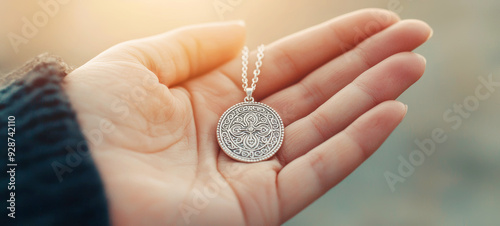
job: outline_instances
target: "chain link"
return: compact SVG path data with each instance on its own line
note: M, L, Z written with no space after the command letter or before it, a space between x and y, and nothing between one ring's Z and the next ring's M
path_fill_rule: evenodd
M260 73L260 68L262 65L262 60L264 57L264 53L265 47L264 45L260 45L257 50L258 50L257 56L257 60L255 63L255 68L253 72L253 74L252 83L250 88L248 88L248 81L247 74L248 66L249 50L247 46L244 47L242 51L242 83L243 91L247 93L247 97L245 97L245 101L253 101L253 97L251 97L252 92L255 90L257 82L258 82L258 77Z

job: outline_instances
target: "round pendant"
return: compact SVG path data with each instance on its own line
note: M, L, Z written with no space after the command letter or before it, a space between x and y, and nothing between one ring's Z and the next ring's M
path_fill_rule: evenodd
M267 105L257 102L244 102L234 105L224 112L218 123L217 132L218 143L224 152L233 159L245 162L256 162L268 159L276 153L282 144L284 135L284 126L280 117L276 111Z

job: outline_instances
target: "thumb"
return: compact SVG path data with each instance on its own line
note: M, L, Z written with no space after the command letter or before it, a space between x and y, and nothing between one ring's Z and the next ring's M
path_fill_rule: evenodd
M233 58L238 54L245 41L245 26L243 21L230 21L197 25L180 28L161 34L153 36L121 43L111 48L94 59L103 60L110 59L128 61L139 63L143 65L158 76L159 81L168 86L172 86L182 82L190 78L211 70Z

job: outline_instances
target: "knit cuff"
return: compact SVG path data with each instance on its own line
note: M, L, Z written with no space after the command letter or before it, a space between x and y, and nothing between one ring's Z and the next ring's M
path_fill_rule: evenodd
M16 200L3 202L1 220L1 225L73 225L77 224L94 225L108 225L109 221L107 206L103 184L89 152L87 143L78 124L75 113L61 85L63 79L69 69L59 58L46 55L42 55L9 76L13 81L0 89L0 149L8 151L2 154L0 165L6 170L0 176L1 194L2 200Z

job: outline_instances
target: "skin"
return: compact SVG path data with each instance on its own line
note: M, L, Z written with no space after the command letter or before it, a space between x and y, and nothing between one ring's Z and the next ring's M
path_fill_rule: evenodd
M241 22L228 22L186 27L155 36L119 44L105 51L71 73L65 79L64 87L77 113L79 122L88 139L92 156L104 181L112 223L118 225L185 225L278 225L288 220L345 178L378 148L402 120L408 109L405 105L394 100L422 76L425 68L425 59L411 51L429 39L432 33L431 28L423 22L415 20L401 20L392 12L376 9L366 9L344 15L279 40L267 45L260 76L254 96L256 100L271 106L280 114L286 127L284 143L276 155L269 160L257 163L244 163L232 160L220 150L215 133L218 119L226 109L244 99L245 95L241 87L241 61L238 56L245 40L245 27ZM250 65L255 61L255 52L251 52ZM92 131L100 131L103 136L97 136Z

